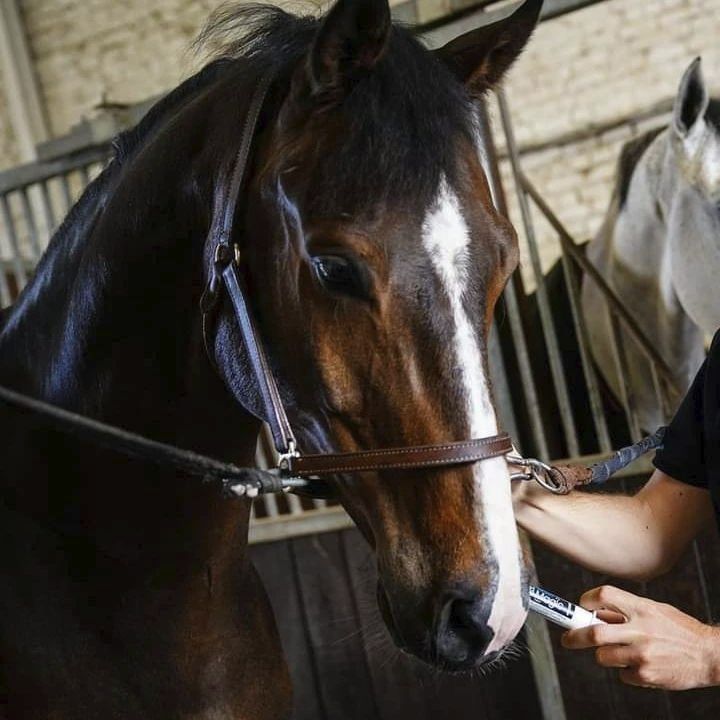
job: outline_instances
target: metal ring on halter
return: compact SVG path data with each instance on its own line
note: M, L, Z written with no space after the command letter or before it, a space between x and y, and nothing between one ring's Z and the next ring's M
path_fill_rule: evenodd
M562 495L567 492L564 488L555 482L552 475L549 471L550 469L548 465L537 460L534 460L532 466L533 479L542 487L554 494Z
M547 490L555 494L564 494L564 490L552 480L551 467L538 459L530 458L524 458L516 454L509 454L505 457L509 464L517 465L527 469L525 472L511 473L511 480L534 481Z

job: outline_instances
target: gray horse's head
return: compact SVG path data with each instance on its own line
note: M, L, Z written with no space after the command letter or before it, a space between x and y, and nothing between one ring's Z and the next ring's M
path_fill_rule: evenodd
M717 279L720 272L720 100L711 99L703 77L701 59L697 58L691 64L683 76L675 103L670 131L671 161L676 170L674 174L674 192L666 196L673 198L668 207L663 208L670 231L673 284L686 313L707 334L713 334L720 325L720 302Z
M688 183L706 200L716 205L720 202L720 100L710 99L703 75L701 58L696 58L684 73L674 107L672 127L674 144L683 176Z

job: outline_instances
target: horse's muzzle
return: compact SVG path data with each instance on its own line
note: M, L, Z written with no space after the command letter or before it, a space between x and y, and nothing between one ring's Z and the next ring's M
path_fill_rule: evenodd
M483 595L476 587L461 585L445 592L439 602L435 604L437 609L419 622L413 622L410 629L406 620L396 617L383 584L379 581L377 589L378 604L383 618L393 640L397 647L446 672L462 672L490 662L498 656L497 652L486 653L495 635L488 622L492 608L492 596Z

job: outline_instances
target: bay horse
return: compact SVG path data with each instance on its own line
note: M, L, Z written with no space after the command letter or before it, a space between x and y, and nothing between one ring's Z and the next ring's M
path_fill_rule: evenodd
M232 225L252 310L302 450L352 450L460 440L498 432L487 374L486 337L496 300L519 258L515 230L494 209L479 154L473 100L498 82L527 43L538 18L542 0L528 0L510 17L462 36L432 53L407 30L392 25L387 0L339 0L322 19L298 17L265 5L225 8L206 29L205 38L222 39L219 57L155 105L137 127L117 139L114 158L69 213L16 304L0 318L0 383L53 404L177 445L244 465L251 465L263 414L230 304L225 297L204 347L199 302L211 271L213 249L208 239L214 201L227 181L254 86L269 68L275 77L260 116L247 184ZM0 406L3 459L0 504L0 684L8 720L222 718L275 719L289 716L291 685L270 606L246 551L250 501L225 499L214 486L54 431L29 415ZM472 465L343 476L333 480L335 492L377 554L379 605L398 646L445 670L463 670L494 661L512 641L526 618L527 581L511 505L509 474L503 457Z
M705 339L712 336L720 325L720 188L720 101L709 98L699 57L686 69L675 101L671 125L648 132L624 145L618 165L615 191L601 228L587 248L587 254L637 320L672 371L677 392L669 398L672 412L685 394L705 356ZM582 308L594 359L613 395L620 397L621 388L615 367L610 322L604 296L589 278L582 284ZM646 431L652 431L667 421L655 390L647 359L632 339L623 332L630 387L637 407L639 424Z

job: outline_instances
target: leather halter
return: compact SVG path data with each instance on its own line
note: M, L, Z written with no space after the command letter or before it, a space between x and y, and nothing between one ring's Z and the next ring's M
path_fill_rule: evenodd
M214 364L207 337L209 314L217 305L221 284L225 287L231 301L263 405L264 415L269 425L276 450L280 457L278 467L281 476L305 478L376 470L428 468L467 464L506 455L512 451L512 443L507 433L476 439L446 442L439 444L368 450L345 453L301 454L248 304L240 267L242 259L237 245L231 245L232 227L239 196L246 180L246 171L261 112L272 82L272 76L269 72L261 80L253 92L229 186L217 196L209 241L215 245L214 260L209 282L201 303L206 348Z

